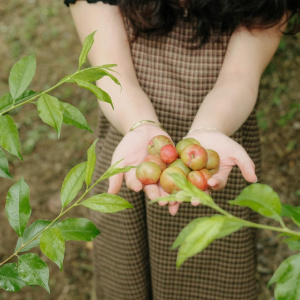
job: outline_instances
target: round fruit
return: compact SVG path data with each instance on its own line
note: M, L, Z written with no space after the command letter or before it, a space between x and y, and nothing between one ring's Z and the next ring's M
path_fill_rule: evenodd
M218 168L220 160L220 158L217 152L211 149L206 149L208 157L208 159L205 167L210 170L210 169L214 169Z
M173 167L171 166L177 167L183 170L186 175L190 172L191 172L191 169L185 165L181 159L176 159L174 162L169 165L169 167Z
M190 182L198 188L203 191L208 188L207 181L204 176L200 171L192 171L188 174L187 178Z
M153 184L157 182L158 182L159 179L161 174L161 169L159 165L153 162L149 162L151 161L147 162L142 162L138 167L136 171L136 177L141 183L145 185L149 184Z
M148 144L148 145L147 149L149 154L159 154L160 156L160 151L163 146L168 145L173 145L173 142L166 136L162 135L158 135L158 136L153 137Z
M167 167L162 173L160 177L160 184L163 189L168 193L170 193L181 190L176 186L176 185L173 178L169 175L172 174L178 174L183 177L186 178L186 176L184 172L179 168L175 167Z
M160 155L156 154L148 154L148 155L145 160L146 162L148 161L153 162L159 165L161 169L162 172L165 168L166 170L166 163L165 163L161 160Z
M182 140L178 142L176 146L177 152L178 152L180 156L181 154L183 149L187 146L191 144L196 144L200 146L202 145L195 139L193 138L186 138Z
M181 153L181 156L180 156L182 160L187 166L193 170L198 170L204 168L206 165L208 157L205 148L195 144L191 144L187 146L186 146Z
M160 153L161 160L166 163L169 164L175 161L178 157L178 153L174 145L166 145L162 147Z

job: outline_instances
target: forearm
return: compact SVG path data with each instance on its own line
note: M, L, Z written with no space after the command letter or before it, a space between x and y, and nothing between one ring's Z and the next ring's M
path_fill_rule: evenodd
M254 107L256 102L261 75L277 49L281 36L281 32L279 26L264 30L257 30L250 32L245 29L240 29L235 32L230 39L224 61L214 88L208 93L200 107L192 125L190 130L194 130L201 127L212 127L229 136L239 129L249 116Z
M98 102L104 114L114 127L123 134L127 133L132 125L142 120L149 120L158 121L155 111L148 97L140 86L135 73L131 56L129 44L123 20L118 7L101 3L91 4L82 1L70 6L73 19L80 38L82 42L87 35L96 30L95 39L93 46L89 54L89 60L92 66L107 64L117 64L116 70L118 74L114 74L118 79L122 86L121 90L116 84L106 77L96 83L102 88L111 96L114 106L114 110L106 103Z

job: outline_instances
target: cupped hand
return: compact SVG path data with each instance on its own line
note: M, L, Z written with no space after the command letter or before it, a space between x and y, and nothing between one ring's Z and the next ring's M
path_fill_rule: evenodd
M170 136L163 130L157 126L152 124L144 124L125 135L113 153L112 164L113 164L122 159L124 159L119 163L118 167L133 166L138 166L144 161L147 155L147 147L150 140L155 136L160 135L164 135L170 138ZM127 188L137 192L144 190L150 200L153 200L168 194L157 184L143 185L136 177L136 167L127 172L115 175L109 178L109 184L108 193L116 194L120 191L124 177ZM175 202L170 204L169 205L169 210L172 215L175 215L179 207L179 203ZM159 202L160 205L166 205L168 202Z
M223 189L226 185L228 178L233 166L237 165L241 171L243 176L247 182L256 182L257 178L255 172L255 166L253 162L243 147L232 139L224 134L220 132L216 132L211 130L201 130L189 134L188 136L197 139L200 143L203 148L215 150L219 154L220 158L220 164L219 171L215 174L207 181L212 190L219 190Z

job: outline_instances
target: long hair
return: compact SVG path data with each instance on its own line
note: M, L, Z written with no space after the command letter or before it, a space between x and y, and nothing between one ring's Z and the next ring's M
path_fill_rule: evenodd
M243 26L249 29L261 29L269 28L281 22L286 15L285 22L287 22L293 17L293 23L289 29L284 33L289 34L295 34L299 29L300 0L202 0L185 0L188 10L188 15L186 19L196 21L197 26L196 35L200 38L201 44L206 43L213 35L217 40L223 32L231 34L238 26ZM119 0L120 9L129 19L133 26L135 33L143 32L163 34L170 32L183 13L183 9L180 4L181 0Z

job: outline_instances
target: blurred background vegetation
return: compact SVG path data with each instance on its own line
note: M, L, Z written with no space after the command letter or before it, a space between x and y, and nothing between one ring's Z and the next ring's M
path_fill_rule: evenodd
M261 81L260 100L258 106L258 119L261 132L263 163L263 181L272 186L284 202L295 205L300 205L300 144L300 34L296 36L284 36L274 57L265 72ZM44 90L55 84L64 76L76 70L78 58L81 48L69 11L62 1L30 0L11 0L0 3L0 56L1 60L0 79L0 96L8 92L8 78L10 69L17 60L32 53L36 53L37 63L37 71L31 87L34 91ZM61 139L58 142L54 130L40 121L36 109L31 105L26 105L21 109L13 112L20 134L24 163L10 156L10 170L17 181L23 175L30 188L30 195L33 212L31 222L36 219L51 219L60 212L60 201L59 194L62 181L69 170L76 164L85 160L86 150L96 136L74 127L63 126ZM25 288L16 295L0 291L0 300L29 300L33 299L48 300L82 300L93 299L93 282L92 243L67 242L66 256L62 273L52 262L41 256L50 264L50 283L51 295L41 288ZM273 289L266 289L266 283L283 258L291 254L286 246L278 243L277 237L271 232L260 232L257 243L258 265L257 275L260 286L260 300L272 299ZM51 93L62 100L76 105L86 117L93 130L96 131L97 121L97 102L92 94L69 83ZM4 212L5 199L8 188L16 181L0 179L0 261L8 256L14 249L17 237L9 225ZM87 211L83 208L74 212L76 216L88 216ZM261 222L268 222L262 218Z

